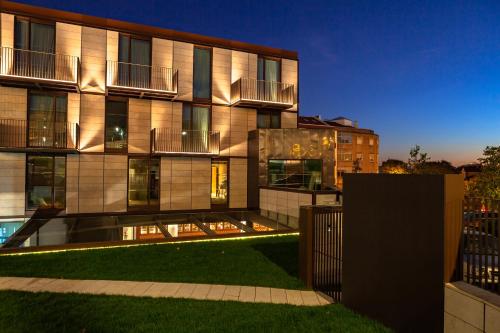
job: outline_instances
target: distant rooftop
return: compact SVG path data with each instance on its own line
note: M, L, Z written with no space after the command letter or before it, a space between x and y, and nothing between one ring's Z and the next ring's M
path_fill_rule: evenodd
M356 132L361 133L372 134L376 135L374 131L370 129L362 128L357 128L357 122L349 119L345 117L338 117L328 120L322 120L320 115L316 116L299 116L298 126L302 128L326 128L324 127L335 129L341 131L343 129L347 130L347 129L351 132Z

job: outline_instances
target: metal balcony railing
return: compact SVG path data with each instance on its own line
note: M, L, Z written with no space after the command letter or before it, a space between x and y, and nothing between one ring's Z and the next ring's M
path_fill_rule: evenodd
M294 103L294 85L285 83L252 79L248 78L241 78L234 82L231 87L231 100L232 104L238 104L242 103L259 105L266 104L285 107L291 107Z
M9 148L13 149L18 148L60 149L73 149L77 150L79 147L79 125L75 123L63 122L32 121L9 119L0 119L0 148Z
M79 58L75 56L47 53L35 51L19 49L15 49L7 47L1 47L0 58L0 76L4 76L60 82L78 84L79 62Z
M107 60L107 87L114 87L152 91L173 94L177 94L178 76L178 71L171 68L128 63Z
M152 135L151 144L152 142L151 152L159 154L199 154L218 155L220 150L220 135L219 131L185 131L177 129L165 128L156 128L152 130L151 137Z

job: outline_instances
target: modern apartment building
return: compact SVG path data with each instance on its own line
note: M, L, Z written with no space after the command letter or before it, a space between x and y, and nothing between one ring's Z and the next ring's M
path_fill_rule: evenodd
M51 208L59 211L59 216L88 216L262 209L264 216L296 225L299 204L310 204L329 192L317 192L334 185L335 132L330 129L313 130L297 129L298 99L298 56L296 52L101 18L37 7L0 0L0 221L4 236L24 222L39 208ZM303 141L320 136L313 144Z
M330 120L323 120L318 116L300 116L298 128L320 129L329 128L335 130L337 134L336 183L337 187L342 189L344 173L378 173L379 137L373 130L369 129L359 128L356 122L344 117L340 117Z

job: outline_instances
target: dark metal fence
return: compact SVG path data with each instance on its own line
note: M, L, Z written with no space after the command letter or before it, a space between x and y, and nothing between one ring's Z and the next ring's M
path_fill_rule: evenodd
M342 272L342 235L343 215L341 206L306 206L301 208L300 221L300 274L306 285L331 297L335 302L341 302Z
M241 101L258 102L263 102L288 105L290 106L294 104L294 85L280 82L268 81L245 78L241 78L233 83L231 87L231 99L233 103Z
M151 137L151 150L153 153L166 154L201 154L218 155L220 148L220 135L219 131L195 131L167 128L156 128L152 130Z
M476 198L467 198L464 202L463 231L462 245L463 259L463 277L464 281L471 284L490 291L500 294L500 264L499 260L500 240L500 220L499 216L500 208L500 200L496 200Z
M57 122L31 121L11 119L0 119L0 148L36 148L59 149L78 149L79 145L79 125L74 123L66 122Z
M79 58L75 56L56 54L27 50L2 47L0 55L0 75L12 76L54 81L61 81L74 83L78 83L79 63Z
M141 89L165 92L176 93L177 91L178 78L177 71L171 68L128 63L107 60L107 85L110 86Z

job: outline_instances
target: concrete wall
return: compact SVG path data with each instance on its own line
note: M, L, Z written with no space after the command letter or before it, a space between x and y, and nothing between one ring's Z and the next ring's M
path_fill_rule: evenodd
M129 101L128 124L128 149L129 153L149 153L150 149L151 111L151 100L130 98Z
M162 157L161 162L161 181L160 210L180 210L203 209L210 209L210 203L211 159L207 158L202 158Z
M4 13L0 13L0 25L1 31L0 38L1 44L0 44L2 47L6 47L13 48L14 44L14 15Z
M27 116L27 89L19 88L3 87L3 85L0 89L0 119L11 119L26 120Z
M87 27L82 27L81 54L81 90L84 92L105 93L105 88L106 61L107 53L107 32L106 30Z
M276 189L265 189L261 188L259 198L260 202L259 207L261 211L261 214L271 219L294 228L298 228L299 212L301 206L312 205L313 195L312 193L301 193L294 191Z
M104 136L105 114L105 95L83 94L81 96L80 132L80 147L82 152L104 152Z
M282 65L282 82L285 83L294 85L294 99L295 103L294 103L293 107L288 109L290 111L297 111L298 105L298 62L295 60L282 59L281 63Z
M11 216L24 215L25 211L25 178L26 156L24 153L6 153L0 152L0 216Z
M465 283L465 282L446 283L445 290L444 327L444 333L478 333L483 332L487 333L500 332L500 296Z
M174 68L179 70L178 77L178 99L185 101L191 101L193 94L192 90L193 86L193 56L194 48L192 44L181 42L173 41L173 68Z
M243 208L247 207L247 160L243 159L231 158L229 168L229 208Z
M213 48L213 55L212 78L212 102L218 104L223 104L230 105L231 76L231 50L217 48Z

